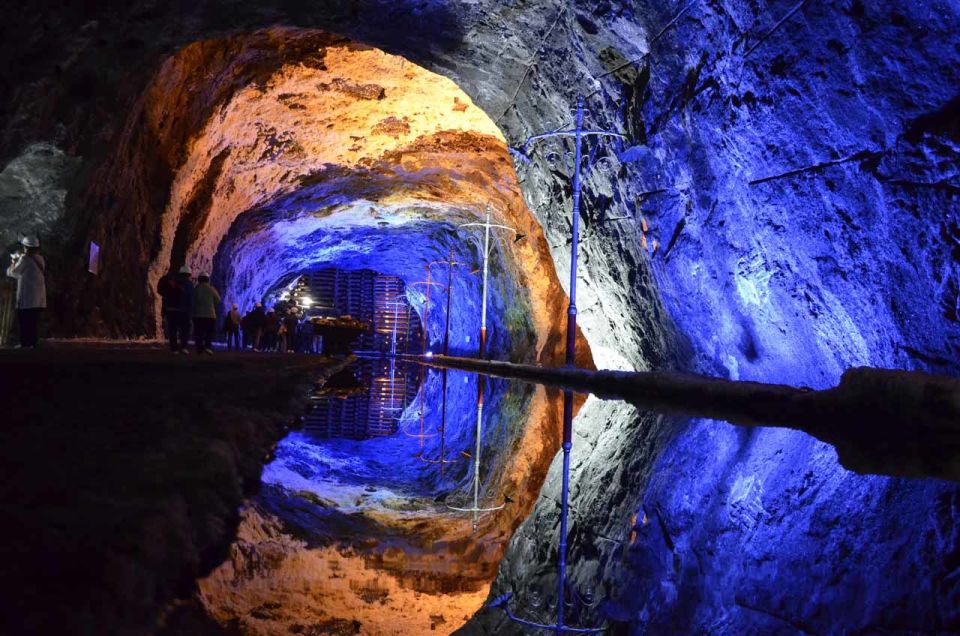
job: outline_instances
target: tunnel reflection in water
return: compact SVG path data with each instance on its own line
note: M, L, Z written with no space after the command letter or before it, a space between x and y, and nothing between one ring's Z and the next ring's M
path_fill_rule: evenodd
M200 583L202 602L213 619L256 633L288 633L292 630L344 630L348 633L450 633L475 613L485 600L507 541L529 511L555 447L558 397L539 387L493 378L484 381L483 439L475 444L478 378L465 372L449 371L445 436L439 435L442 411L441 372L430 368L422 376L420 366L381 358L360 361L326 385L302 431L292 433L277 446L276 459L264 470L262 491L243 508L241 526L228 560ZM473 506L474 472L479 469L478 500L485 508L507 503L502 509L481 515L475 532L469 515L450 508ZM442 449L452 460L441 474L439 464L422 461L422 455L438 456ZM420 430L421 398L425 435L404 434ZM473 464L477 446L482 448L481 463Z
M359 360L355 367L346 369L331 377L317 396L311 411L304 420L304 431L319 438L343 437L360 441L374 437L393 435L398 431L401 413L419 389L417 372L408 365L397 366L395 359L389 358Z

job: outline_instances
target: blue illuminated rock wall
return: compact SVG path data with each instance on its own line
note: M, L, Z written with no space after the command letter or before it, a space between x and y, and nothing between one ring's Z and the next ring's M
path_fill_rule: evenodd
M960 9L957 3L923 3L901 13L890 3L807 4L773 3L759 11L750 4L704 2L630 10L605 3L576 6L579 28L572 39L589 51L571 65L558 60L538 75L540 83L588 69L595 78L636 57L642 61L601 79L603 99L587 100L600 124L623 122L640 143L622 154L623 168L587 180L583 276L602 306L646 305L641 312L605 312L611 330L662 334L642 345L620 337L622 357L638 367L668 363L722 377L817 387L833 386L845 368L862 364L960 375L960 327L956 311L960 247L960 142L957 105ZM945 482L857 475L840 466L833 448L799 432L773 429L748 430L710 421L672 422L622 406L590 402L575 422L571 577L577 589L596 588L597 608L575 603L571 613L588 623L606 618L633 633L834 633L891 629L929 632L960 627L959 487ZM539 587L553 594L560 467L555 460L536 510L514 539L492 594L514 591L531 616L550 620L549 600L538 609L523 600ZM556 200L555 176L530 170L528 198ZM465 632L521 633L492 611L485 611ZM526 126L544 105L532 96L514 110ZM669 24L647 57L631 36L643 32L648 41ZM603 316L583 325L592 344ZM609 220L626 215L637 221L625 230ZM642 283L645 271L655 282L655 292ZM663 300L666 316L656 316L657 298ZM559 217L544 226L563 228Z
M476 355L481 313L480 251L465 231L457 229L457 223L473 219L444 210L385 210L364 202L343 201L340 193L326 194L330 185L319 192L304 190L284 198L265 209L248 212L237 221L216 254L213 278L228 299L236 299L244 308L262 300L278 284L305 270L329 267L354 270L369 269L403 278L413 307L423 321L425 310L425 286L416 286L427 278L426 265L434 262L427 324L428 348L436 353L442 352L446 329L448 267L444 264L453 250L454 260L449 347L451 355ZM496 247L491 252L487 323L490 356L522 359L535 354L536 337L531 323L529 297L517 284L516 265L508 262ZM312 196L312 205L306 208L292 203Z

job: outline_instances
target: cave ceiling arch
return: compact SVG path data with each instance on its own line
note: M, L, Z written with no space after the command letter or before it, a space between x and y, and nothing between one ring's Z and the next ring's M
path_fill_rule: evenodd
M456 84L395 55L319 31L276 27L239 36L193 43L166 60L143 96L143 125L174 158L169 195L162 213L147 282L150 291L163 274L186 263L195 271L210 271L229 301L249 306L290 273L323 266L371 269L403 277L408 284L424 279L424 265L454 255L465 275L456 278L456 305L451 346L469 350L479 303L479 246L458 224L483 220L489 206L493 222L516 228L516 234L494 243L491 305L494 329L506 350L523 341L526 355L551 357L558 351L562 293L540 225L527 209L501 132ZM442 310L427 327L435 335L441 328ZM158 298L153 298L155 315L159 317ZM510 320L500 319L513 306Z

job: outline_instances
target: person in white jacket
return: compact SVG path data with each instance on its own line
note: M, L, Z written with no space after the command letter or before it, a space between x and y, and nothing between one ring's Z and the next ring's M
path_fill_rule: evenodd
M41 313L46 307L45 270L45 260L40 254L39 240L35 237L25 237L20 241L26 249L25 253L14 256L14 261L7 270L7 275L17 280L16 303L20 335L20 348L37 347L39 338L39 322Z

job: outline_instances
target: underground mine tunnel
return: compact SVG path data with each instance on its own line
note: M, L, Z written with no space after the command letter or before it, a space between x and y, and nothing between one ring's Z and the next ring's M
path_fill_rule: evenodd
M196 3L132 0L9 6L0 41L0 239L13 257L0 297L3 416L0 576L8 583L0 632L14 634L504 634L555 633L674 634L960 633L960 92L960 2L702 0L466 2L219 0ZM203 314L183 354L167 347L168 326L208 302L215 314L213 345L194 347ZM238 351L225 333L234 303L241 319ZM45 281L43 311L24 289ZM29 325L39 315L39 348L32 347Z

